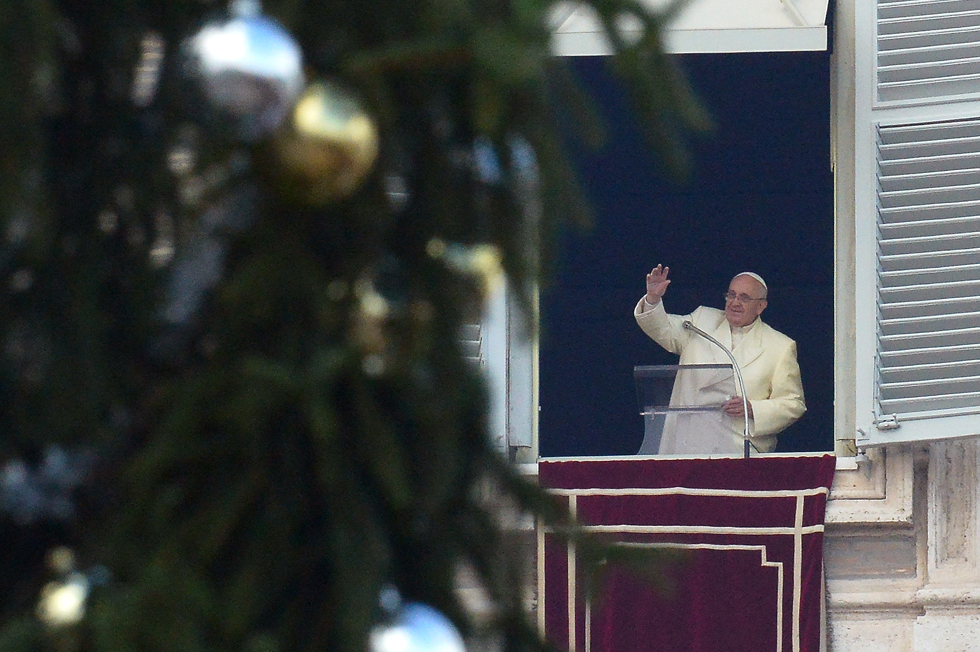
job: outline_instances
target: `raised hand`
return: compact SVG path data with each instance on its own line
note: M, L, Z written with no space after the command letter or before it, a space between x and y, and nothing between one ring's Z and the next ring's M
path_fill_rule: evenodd
M667 279L669 268L658 264L646 277L646 300L648 304L653 305L657 304L661 300L665 293L667 288L671 281Z

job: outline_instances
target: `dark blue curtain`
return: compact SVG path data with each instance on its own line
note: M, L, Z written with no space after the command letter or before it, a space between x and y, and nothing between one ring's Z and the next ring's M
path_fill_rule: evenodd
M768 282L770 303L762 319L797 340L808 413L780 437L778 451L825 451L833 449L833 190L830 166L829 57L827 52L679 55L690 82L716 124L712 133L688 139L693 171L686 182L671 180L644 143L621 86L606 69L603 57L583 57L568 61L584 86L595 94L610 131L607 146L596 152L569 145L594 212L594 227L563 234L556 267L542 295L540 367L540 453L544 456L619 455L635 453L642 439L642 424L631 373L636 364L669 364L677 361L640 332L631 311L644 291L644 276L657 262L670 266L672 282L665 301L669 312L686 313L701 304L723 307L722 296L732 275L745 270L758 271Z

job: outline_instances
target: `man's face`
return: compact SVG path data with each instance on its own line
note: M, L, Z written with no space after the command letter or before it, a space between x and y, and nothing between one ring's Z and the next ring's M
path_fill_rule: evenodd
M749 276L736 276L729 285L729 296L735 295L735 299L726 298L725 313L727 320L732 326L741 327L746 326L754 322L767 306L767 302L764 298L765 290L761 283Z

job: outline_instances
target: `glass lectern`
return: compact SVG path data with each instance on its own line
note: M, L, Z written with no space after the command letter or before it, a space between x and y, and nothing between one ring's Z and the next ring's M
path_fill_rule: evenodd
M737 394L735 375L732 364L697 364L693 365L671 365L635 366L634 372L639 408L644 420L644 439L638 452L641 455L688 455L741 454L744 447L744 420L731 418L722 409L723 404Z

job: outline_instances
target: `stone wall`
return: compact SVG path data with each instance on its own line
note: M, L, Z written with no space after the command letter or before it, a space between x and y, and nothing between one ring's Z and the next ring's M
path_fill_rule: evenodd
M827 645L829 652L980 652L980 528L978 524L980 449L975 438L870 450L867 457L841 458L828 508L825 547L825 569L827 580Z

